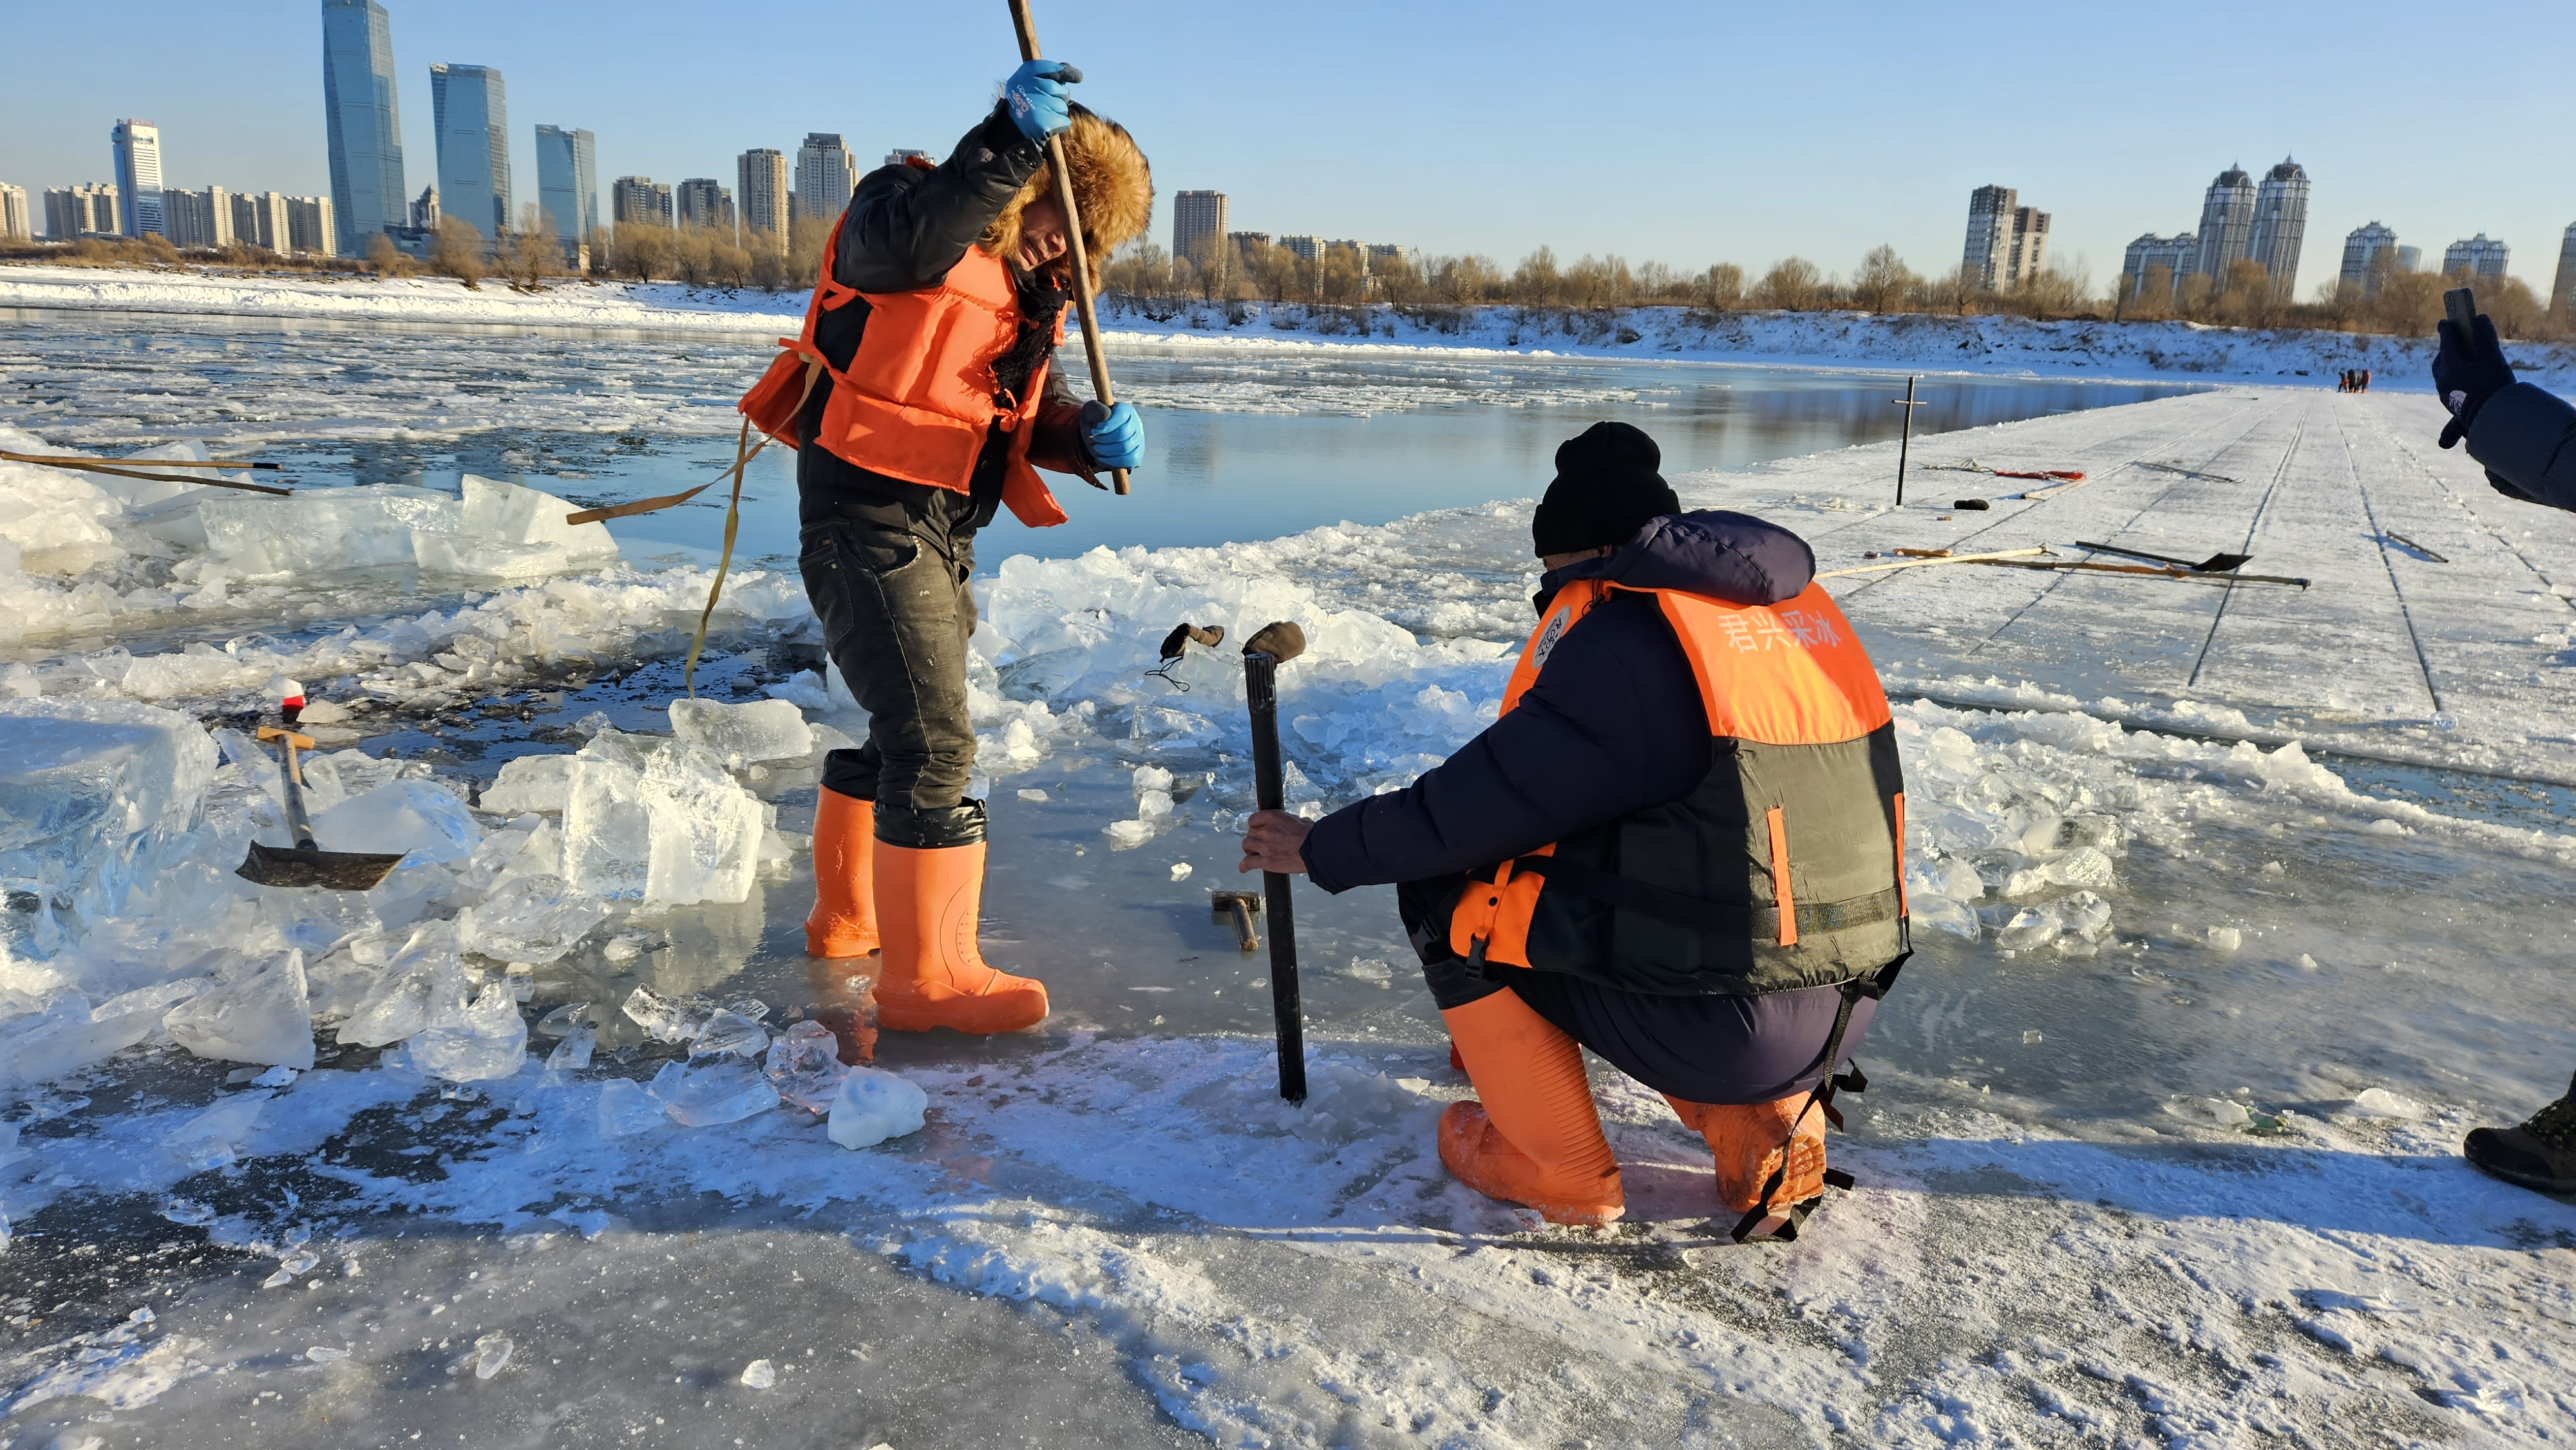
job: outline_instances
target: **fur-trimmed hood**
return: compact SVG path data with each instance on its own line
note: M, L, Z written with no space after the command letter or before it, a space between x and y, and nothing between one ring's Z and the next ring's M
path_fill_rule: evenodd
M1088 280L1092 293L1100 291L1099 271L1109 253L1147 230L1154 196L1150 164L1126 129L1076 104L1070 109L1072 126L1062 136L1092 275ZM978 245L989 254L1006 260L1017 253L1021 239L1020 214L1035 199L1053 194L1055 181L1052 164L1042 165L978 238Z

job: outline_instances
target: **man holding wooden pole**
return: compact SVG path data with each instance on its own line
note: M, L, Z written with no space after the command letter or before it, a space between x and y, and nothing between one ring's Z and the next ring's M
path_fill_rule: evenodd
M1903 794L1889 706L1857 636L1813 577L1813 552L1794 533L1741 513L1682 511L1644 432L1609 421L1564 444L1532 530L1542 568L1537 623L1503 694L1500 719L1407 789L1362 800L1315 823L1269 809L1249 819L1242 869L1304 874L1327 892L1394 882L1399 913L1477 1098L1444 1111L1437 1146L1444 1165L1467 1186L1563 1222L1609 1222L1625 1211L1618 1167L1596 1115L1580 1054L1586 1046L1665 1098L1711 1148L1717 1199L1737 1215L1736 1238L1789 1237L1828 1181L1823 1136L1835 1086L1858 1089L1858 1074L1837 1074L1908 951L1901 874Z
M1133 406L1078 403L1054 364L1068 301L1098 291L1097 274L1076 276L1075 256L1096 262L1145 229L1153 202L1149 164L1126 130L1069 100L1081 73L1060 61L1030 59L1011 75L996 106L935 166L919 158L866 175L833 229L802 331L740 405L755 427L799 449L801 571L833 661L870 718L867 742L827 756L814 831L817 902L807 925L808 951L819 960L884 954L875 994L881 1027L1004 1033L1036 1024L1049 1010L1044 986L986 965L976 942L986 840L984 804L964 796L976 750L966 686L974 535L1005 505L1026 525L1048 526L1066 518L1036 468L1096 477L1140 464L1144 430ZM1050 154L1063 157L1071 185L1060 192Z

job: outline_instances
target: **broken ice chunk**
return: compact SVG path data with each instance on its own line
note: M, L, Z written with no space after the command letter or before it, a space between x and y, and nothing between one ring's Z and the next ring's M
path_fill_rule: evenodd
M499 1373L511 1360L515 1347L513 1340L505 1334L491 1333L478 1337L474 1346L473 1371L477 1380L489 1380Z
M1038 803L1046 802L1049 798L1047 793L1044 789L1023 788L1016 791L1017 798L1023 801Z
M8 742L0 763L0 842L6 843L4 873L11 898L26 907L0 912L0 949L18 958L49 956L93 922L121 909L135 873L151 869L162 847L187 831L219 761L214 742L194 720L175 712L125 700L0 698L0 738Z
M2211 927L2206 930L2206 941L2209 949L2224 953L2231 953L2241 949L2243 936L2241 929L2230 927Z
M818 1115L829 1112L848 1069L839 1062L837 1038L823 1023L809 1019L792 1024L770 1043L765 1066L766 1073L784 1100Z
M596 1110L599 1132L604 1139L617 1139L648 1131L666 1119L663 1105L640 1084L630 1079L611 1078L603 1083Z
M2353 1115L2383 1119L2420 1120L2430 1116L2430 1111L2423 1103L2381 1087L2372 1087L2357 1095L2351 1102L2350 1109Z
M314 1048L302 952L291 950L263 965L240 965L239 973L170 1010L163 1022L173 1039L198 1057L308 1069L315 1064Z
M162 1139L162 1145L184 1164L199 1171L235 1162L238 1148L247 1138L272 1094L261 1091L244 1093L219 1101L214 1107L189 1119Z
M740 704L729 704L709 699L680 699L671 700L668 713L677 739L706 748L736 770L755 762L801 759L813 751L813 734L797 705L785 699L769 699Z
M405 866L450 862L470 858L483 833L458 797L425 780L396 780L340 802L311 818L317 843L325 850L406 854Z
M316 1363L328 1363L348 1359L352 1352L345 1348L315 1346L308 1348L305 1354L307 1360Z
M1169 791L1175 779L1169 770L1158 766L1146 765L1137 767L1131 772L1131 786L1140 795L1149 791Z
M2021 909L1996 936L1996 944L2004 950L2017 952L2035 949L2056 940L2063 930L2063 924L2054 912L2044 907Z
M510 544L552 547L577 566L595 566L619 558L618 546L603 522L572 524L566 518L575 510L565 499L523 485L467 474L461 477L460 520L462 533Z
M1142 818L1116 821L1103 828L1102 834L1110 836L1113 850L1131 849L1150 839L1154 833L1154 827Z
M735 1061L720 1061L710 1065L681 1069L677 1063L668 1064L655 1078L652 1090L672 1119L690 1127L713 1126L740 1121L777 1106L781 1100L775 1087L751 1064Z
M1186 881L1193 873L1194 867L1188 863L1175 863L1170 868L1170 879L1175 882Z
M410 941L338 1030L336 1040L343 1045L382 1046L416 1035L435 1018L464 1012L468 988L453 943L453 927L441 923L415 931Z
M610 914L605 902L557 875L530 875L506 881L485 900L461 911L456 921L460 949L489 957L541 965L559 960Z
M1174 800L1168 792L1160 790L1149 790L1139 793L1137 803L1138 819L1147 822L1157 822L1167 819L1173 814L1175 807Z
M740 1382L753 1389L764 1390L774 1387L778 1375L771 1360L757 1358L749 1363L740 1376Z
M590 1025L583 1022L568 1032L548 1056L546 1066L551 1073L562 1074L589 1068L595 1050L596 1034Z
M646 766L636 796L647 817L649 861L644 888L646 899L677 904L746 900L757 870L759 845L770 824L764 804L732 779L709 754L692 746L660 750Z
M621 1007L623 1014L640 1026L655 1040L672 1043L684 1042L702 1032L717 1009L702 998L677 998L664 996L649 987L638 985Z
M828 1134L837 1145L852 1149L864 1148L920 1130L925 1122L927 1094L899 1075L874 1068L856 1067L849 1069L831 1105Z
M519 757L503 764L493 785L481 793L481 809L495 814L516 815L526 812L561 812L565 807L574 757L568 753Z
M586 1017L591 1006L588 1001L562 1004L551 1010L536 1024L535 1031L544 1036L560 1038L570 1035L576 1028L590 1025Z
M690 1039L691 1057L727 1054L756 1057L768 1047L768 1034L757 1021L728 1009L719 1009L711 1014L703 1028Z
M2063 886L2101 887L2111 885L2114 873L2110 858L2099 850L2087 845L2068 852L2046 863L2039 872L2050 883Z
M506 981L495 980L486 984L469 1007L455 1017L436 1017L411 1042L411 1061L423 1074L453 1082L481 1081L511 1076L521 1068L526 1056L526 1025Z

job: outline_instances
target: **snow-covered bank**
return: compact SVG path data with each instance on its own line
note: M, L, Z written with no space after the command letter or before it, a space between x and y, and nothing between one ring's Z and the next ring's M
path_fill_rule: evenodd
M2429 375L2431 340L2293 330L2258 331L2183 323L2036 322L2019 317L1757 312L1706 314L1676 307L1645 307L1598 313L1551 313L1496 306L1440 315L1247 304L1233 308L1198 303L1158 317L1111 297L1103 312L1112 345L1454 349L1538 355L1763 363L1768 365L2094 378L2280 382L2328 386L2342 368L2371 368L2381 387L2415 388ZM750 337L793 332L807 295L701 290L668 283L557 283L527 294L490 281L474 292L446 278L238 277L181 269L145 273L37 266L0 267L0 307L406 323L557 327ZM2507 349L2528 380L2576 396L2576 346L2516 343Z

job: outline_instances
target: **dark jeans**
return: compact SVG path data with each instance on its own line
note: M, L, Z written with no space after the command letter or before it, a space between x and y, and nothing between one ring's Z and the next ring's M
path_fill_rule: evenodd
M1510 989L1551 1024L1640 1083L1668 1096L1702 1104L1750 1104L1812 1090L1828 1071L1822 1057L1840 1003L1839 988L1817 987L1749 996L1659 996L1619 991L1574 976L1489 963L1479 968L1453 953L1432 925L1464 879L1452 876L1402 883L1396 888L1400 918L1419 955L1436 1005L1445 1010L1470 1004L1496 991ZM1864 997L1856 1005L1841 1047L1847 1060L1863 1040L1877 1002Z
M946 810L962 803L977 748L968 708L965 659L977 612L968 582L972 569L971 535L949 532L938 518L874 508L818 517L811 510L800 533L802 576L832 660L870 719L865 745L828 752L821 784L841 794L913 810Z

